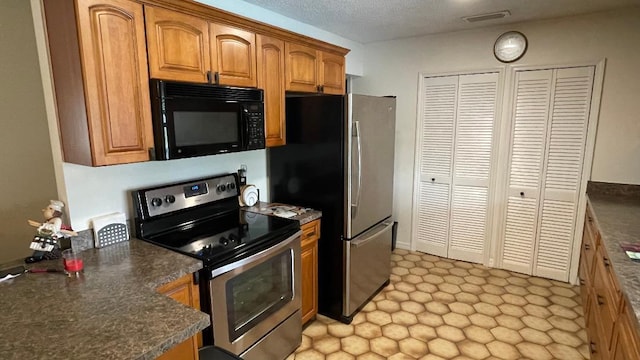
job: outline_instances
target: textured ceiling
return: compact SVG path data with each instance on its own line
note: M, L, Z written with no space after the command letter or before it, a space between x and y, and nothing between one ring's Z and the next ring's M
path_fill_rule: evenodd
M348 39L363 43L475 28L494 25L575 15L640 4L640 0L243 0L247 2L328 31ZM502 19L485 21L473 24L462 21L462 17L499 11L508 9L512 15Z

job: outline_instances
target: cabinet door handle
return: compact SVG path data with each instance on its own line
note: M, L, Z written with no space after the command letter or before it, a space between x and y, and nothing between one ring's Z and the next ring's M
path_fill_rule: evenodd
M603 260L604 266L608 268L610 266L610 262L608 258L604 257L603 256Z
M589 244L584 244L585 251L586 249L587 251L591 249Z
M604 305L605 303L604 298L602 296L598 295L597 296L597 301L598 305Z
M595 343L594 342L590 342L590 350L592 354L595 354L597 352L597 348Z
M214 82L215 84L219 84L220 79L218 78L220 77L219 72L216 71L214 74Z
M523 197L525 196L525 193L524 192L520 192L520 196Z
M588 216L588 222L591 222L589 223L593 222L593 220L591 216Z
M431 181L434 182L435 182L436 179L435 178L431 178Z
M206 77L207 83L212 83L212 76L211 71L207 71L206 73Z
M310 237L315 236L315 231L311 231L313 232L309 232L307 235L307 237Z
M586 283L584 279L579 279L580 285L585 285L585 283Z

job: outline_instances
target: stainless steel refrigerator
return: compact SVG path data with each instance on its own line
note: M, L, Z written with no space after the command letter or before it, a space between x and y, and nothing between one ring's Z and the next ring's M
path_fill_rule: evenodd
M270 200L318 209L322 211L321 234L319 243L318 268L319 279L318 302L320 313L346 323L389 281L392 234L392 204L396 97L379 97L350 94L346 96L317 96L287 97L286 102L286 145L268 149L267 156L270 196Z

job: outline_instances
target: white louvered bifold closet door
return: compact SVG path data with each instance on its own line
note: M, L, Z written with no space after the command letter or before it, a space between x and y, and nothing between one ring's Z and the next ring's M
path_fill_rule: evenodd
M496 106L499 74L481 74L424 78L423 107L419 138L419 177L414 235L417 250L440 256L475 262L483 262L489 225L488 221L489 189L491 176Z
M516 73L515 111L513 115L512 143L509 173L509 185L502 257L502 268L563 281L568 280L573 245L577 206L579 196L594 75L594 67L578 67L550 70L524 71Z
M453 150L454 130L457 104L458 76L426 78L423 84L423 107L419 140L419 179L416 210L417 216L415 225L416 243L416 250L436 255L446 257L449 232L449 204Z
M460 75L459 80L457 120L456 119L451 207L448 257L461 260L479 263L483 263L485 250L487 244L489 192L492 164L492 155L498 84L498 73L488 74Z
M529 71L516 73L516 88L515 92L509 175L506 222L502 255L502 268L530 274L533 266L533 253L535 249L535 244L541 176L543 167L547 122L548 118L551 84L553 72L549 70L542 71Z
M544 174L538 246L535 258L533 275L541 276L563 281L568 281L576 222L576 216L582 173L593 84L594 72L593 66L576 68L558 69L554 77L553 100L550 112L550 125L548 129L547 154Z

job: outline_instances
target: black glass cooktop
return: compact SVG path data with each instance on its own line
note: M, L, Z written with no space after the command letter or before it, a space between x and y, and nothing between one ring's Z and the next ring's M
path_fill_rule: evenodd
M144 238L143 240L165 247L202 260L206 267L221 266L238 258L245 257L277 243L285 239L299 230L299 221L238 210L234 210L208 219L186 223L168 232Z

